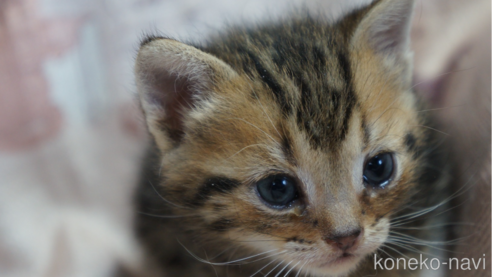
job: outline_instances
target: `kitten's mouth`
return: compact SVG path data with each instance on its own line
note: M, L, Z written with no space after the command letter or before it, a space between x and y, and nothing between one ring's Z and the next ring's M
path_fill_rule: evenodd
M335 259L334 263L341 262L350 261L355 259L355 255L348 253L343 253L341 256Z
M359 254L347 253L339 253L334 255L329 255L332 257L327 257L324 259L311 264L310 264L304 268L309 268L309 271L315 275L328 276L343 276L355 268L363 256Z
M353 254L349 253L342 253L342 254L335 258L328 261L324 263L319 266L321 268L330 268L340 266L345 266L351 264L349 263L353 263L358 260L357 256Z

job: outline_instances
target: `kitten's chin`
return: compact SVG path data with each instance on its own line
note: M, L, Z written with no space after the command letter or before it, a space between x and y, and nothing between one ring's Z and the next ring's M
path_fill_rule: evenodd
M346 276L347 274L355 269L361 260L362 257L358 255L342 255L338 257L324 262L313 264L310 268L310 270L313 274L321 276Z

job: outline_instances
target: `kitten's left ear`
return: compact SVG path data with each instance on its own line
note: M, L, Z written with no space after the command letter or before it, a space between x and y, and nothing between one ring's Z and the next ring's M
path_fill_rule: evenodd
M136 61L135 68L136 82L141 104L145 115L148 128L160 150L164 153L181 142L186 132L186 121L191 111L209 98L222 83L228 82L237 76L236 72L228 65L221 60L192 46L171 39L161 38L153 38L142 42Z
M369 6L362 17L360 22L355 29L351 40L351 44L356 47L368 47L378 54L388 58L400 61L407 59L411 55L410 46L410 30L414 4L414 0L378 0Z

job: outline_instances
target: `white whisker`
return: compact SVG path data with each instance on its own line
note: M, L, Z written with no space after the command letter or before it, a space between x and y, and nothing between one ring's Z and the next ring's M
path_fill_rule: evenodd
M178 208L185 209L189 209L191 208L181 206L174 203L170 201L165 198L160 194L152 183L153 182L148 181L151 186L158 196L165 202L169 204Z
M244 150L251 147L258 146L265 146L263 147L268 148L268 145L264 144L254 144L247 146L238 151L234 154L227 158L227 160L230 159L238 154Z
M386 85L388 83L389 79L386 79L377 95L373 98L375 99L379 99L380 94L382 93L383 89ZM364 101L365 103L369 98L369 96L370 98L372 93L373 92L369 93ZM375 106L372 106L370 110L369 111L369 112L376 108Z
M389 239L388 237L387 243L397 245L395 246L399 246L405 249L416 253L420 253L420 250L410 245L409 244L407 241L401 240L395 237L390 237Z
M278 259L278 258L271 261L257 271L252 275L249 277L252 277L259 273L260 272L265 268L267 267L274 262L278 260Z
M283 267L277 274L277 275L274 276L277 277L281 274L279 273L281 273L292 263L292 261L290 262Z
M386 247L396 252L402 256L408 259L410 258L406 255L402 253L394 248L389 246L390 245L385 244L384 243L382 247Z
M280 137L282 137L269 116L264 107L259 99L258 94L257 96L256 92L251 85L251 84L248 83L248 84L253 92L257 100L265 115L268 119L279 136Z
M436 228L446 227L456 225L460 225L473 226L475 225L471 223L457 222L451 222L453 223L449 223L430 225L422 227L398 227L392 226L392 229L411 230L426 230Z
M398 235L400 236L395 236L393 235L393 237L409 241L417 245L419 244L422 245L449 245L458 241L463 240L462 238L446 241L429 241L421 239L405 234L399 232L391 231L390 230L390 234L394 234Z
M211 266L215 273L216 277L218 277L218 274L214 266L212 264ZM206 252L206 250L204 250L205 256L208 261L208 256Z
M281 261L278 265L277 263L277 266L276 266L265 275L263 276L266 277L271 273L284 262Z
M447 136L451 136L447 133L442 131L428 126L422 125L415 125L413 126L420 127L421 127L429 129L445 135Z
M243 263L246 264L252 263L266 259L272 257L277 256L286 252L288 251L286 250L284 250L284 251L270 255L265 257L259 258L259 259L248 262Z
M296 277L298 277L300 274L303 268L307 263L307 260L300 268L295 276Z
M392 244L396 246L404 249L411 252L418 254L423 254L431 256L432 257L439 258L441 258L437 256L432 254L426 253L424 253L420 250L416 248L406 244L404 242L400 242L392 240L393 241L388 241L389 244Z
M454 73L456 73L469 70L474 68L475 67L470 67L472 68L469 68L458 70L451 71L443 73L435 77L434 80L447 75ZM426 83L431 81L433 80L424 80L426 81L422 81L412 86L411 89L412 89L421 84Z
M257 126L249 122L244 119L235 117L234 119L240 120L244 122L257 129L263 133L274 142L278 145L279 145L281 144L277 141L271 136L263 130Z
M395 98L386 108L378 117L376 120L371 123L370 124L370 125L374 125L388 110L392 110L390 108L398 99L399 98ZM389 131L390 128L386 129ZM393 108L396 109L398 108Z
M390 257L390 258L395 259L394 257L387 252L385 251L381 248L377 249Z
M447 109L452 108L463 107L466 105L455 105L457 106L452 106L440 108L429 109L421 110L417 111L417 113L424 112L435 111Z
M391 227L400 226L405 224L408 220L422 216L435 210L445 204L458 197L462 195L471 188L471 181L476 174L475 172L461 188L436 205L411 213L399 216L391 219ZM438 214L441 214L457 207L456 206L448 209Z
M417 218L427 214L428 214L434 211L443 204L446 204L444 203L440 203L438 207L431 207L422 211L422 212L407 218L401 219L390 223L392 228L395 227L404 226L402 225L408 224L417 220L419 219ZM436 214L433 216L437 216L455 209L464 204L465 203L460 204L452 207Z
M193 257L197 260L206 264L221 266L222 265L227 265L243 261L256 257L269 253L273 252L279 250L277 249L270 250L262 253L257 254L244 258L238 259L233 261L217 263L211 262L203 259L199 257L186 248L179 240L177 240L180 245ZM281 254L286 252L286 250L282 251L284 252L280 252L277 254Z
M177 218L190 217L199 216L198 214L182 215L159 215L153 214L142 212L137 212L140 214L153 217L160 218Z
M301 261L298 262L289 269L291 270L288 270L284 276L284 277L288 277L287 276L300 262Z
M275 276L276 277L278 277L290 264L294 261L289 262L286 266L285 264L285 267L282 268Z

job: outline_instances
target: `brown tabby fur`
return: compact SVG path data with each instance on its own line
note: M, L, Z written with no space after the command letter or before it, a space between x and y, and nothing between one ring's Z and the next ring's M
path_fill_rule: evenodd
M291 262L279 276L284 276L292 266L291 276L295 276L299 268L316 276L336 276L373 274L372 255L388 238L392 218L438 204L446 195L442 160L432 128L411 88L411 54L406 50L393 53L392 45L378 47L383 43L370 37L372 23L384 9L396 1L386 0L352 12L338 21L330 23L320 18L305 16L253 28L234 28L203 46L189 46L167 38L150 37L143 42L136 63L137 84L150 133L156 145L150 149L144 168L139 197L139 234L152 260L163 267L166 276L249 276L270 262L261 272L266 273L283 261L269 276L274 275ZM285 173L298 181L300 197L290 208L278 210L267 207L259 198L255 189L256 182L272 174ZM362 171L365 160L381 152L395 152L396 173L392 182L384 189L371 189L362 184ZM321 270L323 262L339 255L324 240L332 235L346 233L355 228L364 228L364 236L352 265ZM382 257L387 253L393 256L413 255L412 249L393 245L378 252ZM189 253L215 263L224 263L267 251L271 252L227 265L212 265L199 261ZM401 271L380 271L377 276L413 276L419 272ZM405 226L417 227L427 223L424 215L409 222ZM428 239L426 232L396 230L422 239Z

